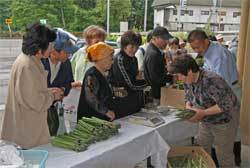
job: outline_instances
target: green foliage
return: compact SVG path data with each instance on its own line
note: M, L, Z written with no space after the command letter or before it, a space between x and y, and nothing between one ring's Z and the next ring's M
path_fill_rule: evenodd
M120 22L123 21L128 21L128 19L131 13L131 4L130 0L111 0L111 4L110 13L111 13L110 22L111 23L110 26L111 26L110 29L111 31L118 32L120 29Z
M207 35L213 35L211 36L215 35L214 31L212 31L211 24L212 13L211 13L207 20L207 22L203 30L205 31Z
M180 39L187 39L187 35L188 36L187 32L172 32L174 33L170 33L175 37L178 37Z
M7 25L5 23L5 19L10 18L11 18L10 9L10 0L0 0L0 31L7 31L8 29Z
M97 0L74 0L74 3L80 7L80 8L85 9L92 9L96 7Z
M131 10L131 14L129 18L129 22L130 28L131 29L138 31L143 31L144 25L144 20L145 4L145 0L131 0L132 7ZM147 30L153 29L153 14L154 12L152 7L151 6L153 2L153 0L148 0L147 17Z
M107 36L106 40L111 41L112 41L116 42L118 37L120 36L118 35L110 35L108 36Z
M24 31L26 25L35 22L37 22L41 19L47 19L47 24L53 27L61 27L67 29L67 30L76 32L81 31L88 26L93 24L98 25L102 27L106 27L107 6L107 0L0 0L0 31L8 31L7 25L5 25L4 20L7 18L13 18L13 23L11 26L14 31ZM121 21L129 21L129 29L140 31L144 30L143 29L144 15L144 10L145 0L110 0L110 32L119 32L120 26ZM151 7L153 0L148 0L148 9L147 30L152 29L153 27L153 8Z
M48 24L52 26L53 27L62 27L67 29L70 28L70 24L72 19L76 13L78 8L74 5L73 0L14 0L16 1L12 1L11 7L12 15L14 23L14 27L16 27L16 29L20 29L23 30L27 24L38 21L41 19L46 19Z
M120 35L114 35L110 34L112 35L108 35L106 39L106 40L111 41L112 41L116 42L118 37L120 37ZM142 44L146 43L146 36L144 35L142 35Z
M130 0L110 0L110 31L117 32L119 32L120 26L120 22L123 21L128 21L128 19L130 15L131 8L131 4ZM107 5L106 0L100 0L97 2L96 11L97 16L96 20L98 25L103 25L101 26L106 27L107 8Z
M96 24L95 17L96 12L94 11L87 11L80 8L77 8L75 13L75 17L73 18L72 19L69 25L69 30L74 31L79 31L79 32L83 31L83 29L90 25L95 24Z

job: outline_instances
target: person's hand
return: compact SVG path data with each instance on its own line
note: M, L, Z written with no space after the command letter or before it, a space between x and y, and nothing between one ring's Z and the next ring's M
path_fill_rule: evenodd
M115 113L112 111L108 111L106 114L107 117L111 119L109 120L112 121L115 119Z
M55 88L57 87L53 88L50 88L50 89L52 92L54 96L54 100L62 100L64 96L64 91L60 88Z
M76 81L71 83L72 88L77 88L77 89L81 88L82 84L82 82L80 81Z
M186 109L191 109L192 107L192 106L191 102L187 101L189 102L186 102Z
M136 77L136 80L143 80L144 79L143 75L143 71L139 71L139 72Z
M191 122L196 122L194 123L199 122L206 116L205 110L197 108L191 108L193 107L189 108L187 108L196 112L196 114L188 120Z

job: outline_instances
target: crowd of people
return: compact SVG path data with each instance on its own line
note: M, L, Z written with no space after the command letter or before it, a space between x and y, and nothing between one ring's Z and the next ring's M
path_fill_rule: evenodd
M148 33L146 43L142 45L142 38L140 34L130 30L123 33L119 40L120 48L115 50L104 42L107 35L104 29L95 25L88 26L83 32L83 37L87 43L80 50L70 39L69 35L59 29L53 30L39 23L35 23L26 28L26 33L23 37L22 52L17 58L12 67L2 133L2 138L16 143L25 149L48 143L51 136L56 135L57 126L53 127L53 121L50 117L57 114L55 104L63 100L63 97L68 95L72 87L77 88L81 91L77 113L77 120L84 116L89 117L93 116L110 121L138 112L145 105L144 88L151 86L150 95L155 105L159 105L161 94L161 87L171 84L177 80L183 81L186 95L186 108L193 110L197 113L188 121L199 123L198 142L210 154L211 148L215 147L220 167L229 167L234 165L233 147L239 123L239 115L241 91L238 81L238 74L236 66L236 54L233 44L237 39L232 42L231 50L218 42L214 42L203 30L194 30L190 32L187 39L179 39L171 35L166 28L158 26ZM200 68L194 59L185 47L188 42L193 50L204 59L204 66Z

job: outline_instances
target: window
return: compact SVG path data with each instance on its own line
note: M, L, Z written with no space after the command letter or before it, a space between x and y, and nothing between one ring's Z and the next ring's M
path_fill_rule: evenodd
M226 16L226 11L219 11L218 14L220 16Z
M193 16L193 10L181 10L181 14L182 16L186 15Z
M193 16L193 10L189 10L189 16Z
M241 13L239 12L233 12L233 18L235 18L241 15Z
M181 15L184 16L185 12L185 10L181 10Z
M177 10L174 9L173 11L173 15L177 15Z
M209 15L209 11L201 11L201 15Z

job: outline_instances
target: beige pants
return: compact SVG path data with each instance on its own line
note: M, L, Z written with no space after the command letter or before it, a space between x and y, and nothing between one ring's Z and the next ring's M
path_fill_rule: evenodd
M211 153L211 147L214 146L216 150L216 154L219 164L220 168L221 167L229 168L234 167L234 157L233 150L234 142L239 122L239 112L234 112L233 117L233 118L230 122L225 124L211 125L206 124L202 122L199 125L198 140L198 144L202 146L210 155Z

